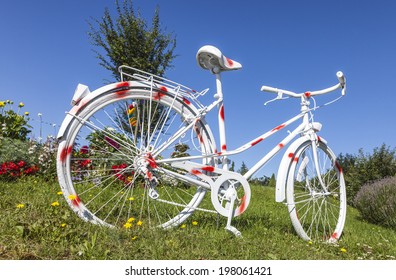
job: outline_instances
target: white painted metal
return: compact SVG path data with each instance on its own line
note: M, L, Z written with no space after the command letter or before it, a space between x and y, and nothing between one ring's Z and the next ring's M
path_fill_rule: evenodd
M97 99L122 89L145 88L151 92L150 99L159 98L158 90L166 90L168 96L173 102L182 100L187 107L195 108L193 115L182 114L188 124L177 131L150 154L156 164L168 164L185 170L188 174L183 174L170 170L152 167L160 172L164 172L174 179L198 186L203 190L212 190L212 203L217 212L227 217L227 229L239 236L240 232L230 225L232 218L243 213L246 209L250 201L250 188L247 180L252 176L273 157L281 151L286 145L290 144L283 156L278 171L276 189L276 202L285 202L287 178L290 167L296 158L296 152L303 143L310 141L314 149L319 141L326 143L324 139L316 135L323 125L313 121L314 110L332 103L331 101L321 106L311 106L310 102L313 96L319 96L340 89L343 97L346 92L346 79L342 72L337 72L338 84L321 90L298 93L263 85L260 90L277 94L275 98L266 103L291 97L300 99L300 113L270 130L237 148L231 150L227 147L224 108L224 99L221 76L222 72L242 68L241 64L224 56L220 50L212 46L204 46L198 52L196 57L199 66L210 71L216 77L216 90L215 99L210 105L205 105L200 102L200 97L206 94L208 89L199 92L173 81L127 66L121 66L119 70L121 75L122 82L105 86L90 93L87 86L79 85L72 100L73 107L67 114L58 134L59 140L68 137L68 132L73 121L84 122L79 116L80 111ZM213 152L200 155L175 158L162 156L162 152L178 141L211 111L217 107L219 134L219 151L215 147L215 143L211 143ZM265 155L244 175L229 171L228 158L233 155L242 153L300 119L301 123L278 144ZM67 157L60 152L58 158L58 167L60 184L65 186L65 178L70 169L60 168L62 157ZM188 213L203 209L198 207L201 195L195 205L184 205ZM159 201L165 201L152 187L150 198ZM197 159L202 159L206 162L212 162L211 168L191 162ZM236 186L242 187L245 197L237 197ZM313 158L320 179L320 170L318 170L318 158ZM172 220L163 227L180 224ZM61 141L60 149L71 149ZM226 204L219 203L219 196L226 200ZM178 202L167 202L172 205L182 206ZM148 140L153 138L148 130ZM322 187L326 188L325 183L321 181ZM171 100L168 106L173 107ZM148 111L151 112L151 102ZM142 164L148 166L148 161ZM216 167L215 162L221 163ZM214 211L206 209L207 212Z

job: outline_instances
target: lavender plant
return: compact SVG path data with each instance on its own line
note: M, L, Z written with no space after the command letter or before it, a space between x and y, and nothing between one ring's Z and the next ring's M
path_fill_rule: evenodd
M363 218L369 222L396 229L396 176L392 177L389 177L369 183L365 184L356 195L354 203L356 207L360 212Z

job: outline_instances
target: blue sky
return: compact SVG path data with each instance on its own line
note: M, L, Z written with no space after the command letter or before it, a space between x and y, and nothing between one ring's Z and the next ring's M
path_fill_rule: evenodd
M212 75L198 67L195 60L196 51L205 44L216 45L227 56L243 64L242 70L223 74L227 125L227 143L229 148L236 148L293 116L299 109L298 101L288 100L264 106L265 102L274 96L260 91L260 86L267 85L297 91L315 90L330 86L337 82L335 74L340 69L347 77L348 95L340 101L316 112L316 120L323 123L322 135L336 153L357 153L360 147L368 152L384 143L395 148L396 132L394 121L396 114L396 94L394 85L396 80L396 2L382 0L370 1L334 0L330 1L310 0L276 0L214 1L140 0L134 2L134 6L149 22L158 4L163 28L176 36L177 46L175 51L178 56L173 63L174 67L167 72L167 77L198 90L211 88L204 100L209 103L215 91L215 82ZM30 112L36 138L39 126L37 114L42 113L44 122L61 124L66 111L70 109L70 101L77 83L85 83L92 90L102 86L112 75L99 66L87 34L89 28L87 22L91 17L98 18L102 15L105 7L114 8L114 0L72 0L64 1L42 0L32 1L3 1L0 12L0 100L12 99L15 103L24 102L26 111ZM280 136L259 144L248 154L234 158L238 166L243 159L249 167L285 136L282 132ZM279 156L262 171L268 175L275 171ZM55 129L48 124L43 124L44 134L53 134ZM316 99L318 103L329 100L330 96Z

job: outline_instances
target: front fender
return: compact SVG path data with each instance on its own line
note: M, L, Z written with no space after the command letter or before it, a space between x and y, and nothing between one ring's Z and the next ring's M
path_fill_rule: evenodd
M294 141L288 148L284 154L280 163L277 175L276 184L276 189L275 198L276 202L282 202L285 200L286 196L286 185L288 172L290 167L290 163L294 160L294 155L298 147L303 143L308 140L309 140L309 136L302 136Z
M276 202L283 202L286 198L286 189L287 177L289 170L291 162L295 159L295 155L298 148L302 144L307 141L310 141L310 137L308 135L304 135L293 142L288 148L284 154L280 163L277 175L276 184L276 191L275 198ZM317 140L324 143L328 143L324 138L317 136Z

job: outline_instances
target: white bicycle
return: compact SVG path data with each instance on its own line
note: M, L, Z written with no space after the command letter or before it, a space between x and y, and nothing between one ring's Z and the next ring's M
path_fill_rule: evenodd
M260 90L278 94L272 101L293 97L301 101L301 112L294 117L234 150L227 149L221 75L224 71L241 69L241 64L224 56L221 51L212 46L204 46L197 53L198 64L215 75L217 88L214 102L204 106L199 100L208 90L196 91L175 82L126 66L119 67L121 82L110 84L90 92L87 86L79 84L73 97L71 110L67 113L58 135L59 143L57 171L60 185L70 207L84 220L101 225L121 227L154 227L171 228L181 224L196 211L217 213L228 218L226 228L237 236L242 234L230 224L233 218L245 212L250 202L251 192L248 179L281 150L294 139L285 152L278 170L276 184L276 202L286 202L292 223L298 235L306 240L322 240L332 242L339 240L343 230L346 214L346 191L342 170L325 139L316 135L322 124L313 121L313 112L321 106L317 106L314 97L340 89L342 94L338 99L346 94L345 78L341 72L337 73L339 84L322 90L299 93L263 86ZM229 157L243 152L299 120L303 121L244 175L229 170ZM218 147L205 116L217 107L220 142ZM203 197L210 190L210 200Z

